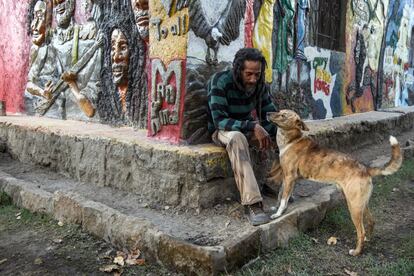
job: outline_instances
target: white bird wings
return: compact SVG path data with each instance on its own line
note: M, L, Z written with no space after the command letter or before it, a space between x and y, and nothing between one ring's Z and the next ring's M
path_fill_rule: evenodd
M215 35L213 40L217 40L221 45L228 45L240 36L240 23L244 16L246 5L246 0L229 0L227 5L219 19L214 25L210 25L203 11L200 0L192 0L189 5L190 23L190 27L197 36L204 39L211 38L213 28L217 29L220 34L219 36Z

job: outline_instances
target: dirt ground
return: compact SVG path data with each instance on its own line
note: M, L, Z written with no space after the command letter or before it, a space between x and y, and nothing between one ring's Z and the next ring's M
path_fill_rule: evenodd
M0 275L110 275L102 271L113 263L114 259L119 253L111 245L84 232L76 225L59 225L57 221L45 215L34 214L11 205L3 193L0 205ZM144 260L144 264L125 266L119 270L113 270L112 273L120 272L124 275L174 275L160 267L149 265Z
M231 273L235 275L414 275L414 160L405 160L402 170L393 176L376 178L371 207L377 222L374 237L367 245L364 254L357 258L348 256L347 251L354 245L355 237L354 229L345 206L341 206L337 209L329 213L321 225L293 240L288 248L276 250L251 262L238 271ZM6 196L1 195L0 212L0 275L109 275L102 270L113 263L115 257L120 254L111 245L84 232L77 225L67 225L59 226L57 221L47 216L35 214L14 207ZM177 275L157 265L151 265L145 262L138 265L127 265L110 273L122 273L122 275ZM369 163L377 157L390 155L388 141L383 141L379 144L350 152L366 163ZM414 137L413 133L407 133L398 137L403 144L410 138ZM337 244L329 246L326 242L331 237L337 237Z

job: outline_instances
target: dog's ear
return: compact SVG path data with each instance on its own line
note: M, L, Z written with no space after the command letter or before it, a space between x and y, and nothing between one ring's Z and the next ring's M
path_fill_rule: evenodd
M309 129L305 123L301 120L300 123L301 121L301 129L304 131L309 131Z
M307 126L302 120L298 119L296 122L296 126L300 129L304 131L309 131L309 128Z

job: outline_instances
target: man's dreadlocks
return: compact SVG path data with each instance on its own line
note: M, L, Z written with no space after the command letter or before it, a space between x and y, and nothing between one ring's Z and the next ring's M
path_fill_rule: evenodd
M257 49L253 48L241 48L236 54L233 63L233 78L235 82L238 89L242 91L246 91L243 85L242 76L242 72L244 69L244 65L245 61L257 61L261 63L261 74L256 87L255 94L256 92L255 101L257 103L259 103L257 112L260 122L265 118L261 118L261 100L262 93L264 93L269 89L265 82L265 70L267 63L264 57L261 52Z
M259 91L264 87L265 83L265 70L267 63L264 57L261 52L257 49L253 48L242 48L237 52L233 61L233 77L239 89L243 91L246 89L243 86L242 76L241 73L244 68L244 61L257 61L261 63L261 73L260 78L257 83L257 88Z

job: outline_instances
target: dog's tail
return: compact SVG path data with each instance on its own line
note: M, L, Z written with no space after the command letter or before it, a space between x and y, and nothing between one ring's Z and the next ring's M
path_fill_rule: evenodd
M391 136L389 140L391 145L392 151L392 155L390 160L381 168L376 167L368 168L368 173L372 176L385 175L389 175L394 173L401 167L402 163L403 157L400 146L397 139L395 137Z

